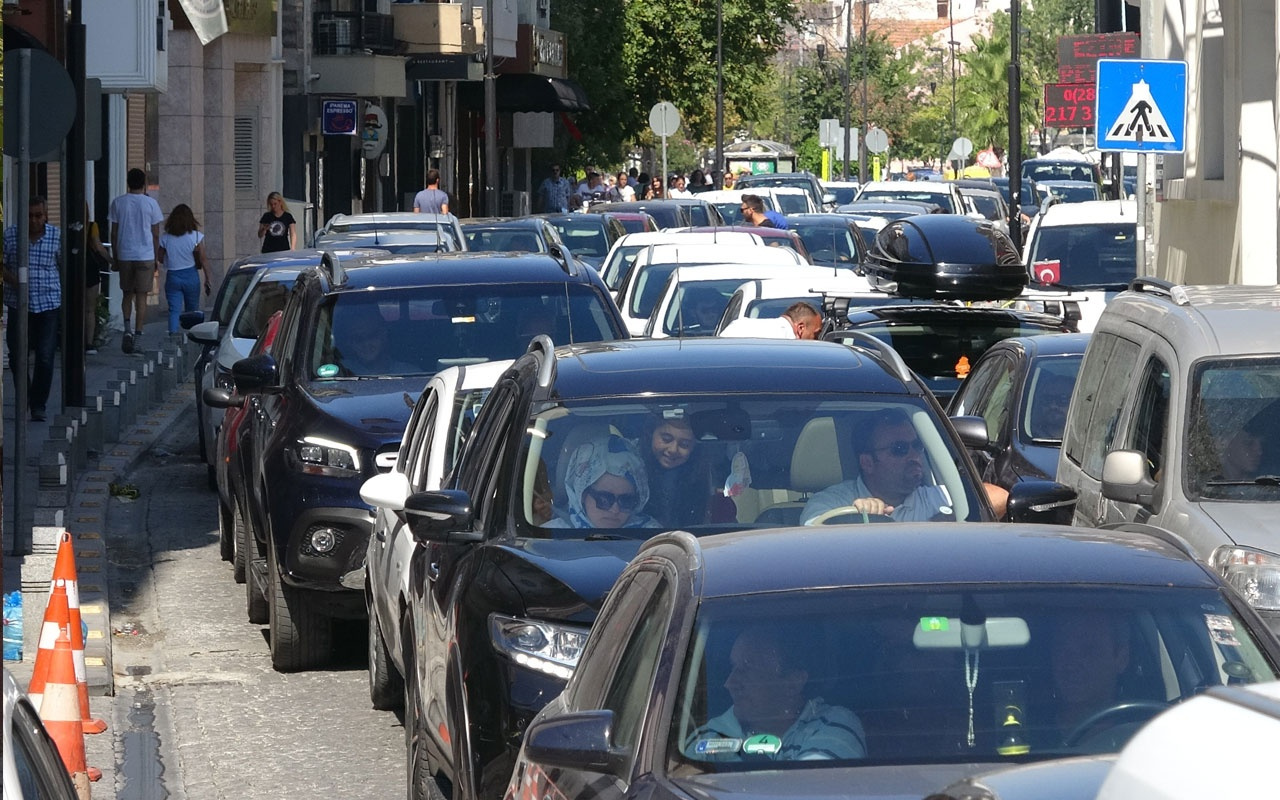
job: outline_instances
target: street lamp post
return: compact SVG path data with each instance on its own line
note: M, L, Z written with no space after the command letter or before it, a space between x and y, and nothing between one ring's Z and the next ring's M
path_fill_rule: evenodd
M945 159L950 147L950 143L947 139L947 125L945 115L940 123L940 138L942 159L940 157L940 171L942 171L942 163ZM939 78L945 77L946 73L946 50L941 47L929 47L929 51L938 54L939 60ZM936 81L931 82L931 92L936 97L938 85ZM951 126L954 128L954 121Z
M723 0L717 0L716 23L716 98L715 141L715 164L712 171L713 180L717 182L713 189L720 190L724 185L722 172L725 166L724 151L724 99L723 76L723 49L722 34L723 12Z
M1009 147L1006 160L1008 166L1011 203L1010 208L1009 232L1015 245L1020 251L1022 244L1021 215L1021 117L1020 112L1021 86L1019 46L1020 0L1010 0L1010 63L1008 68L1009 138Z
M849 165L851 150L851 57L853 0L848 0L846 11L844 90L844 145L842 153L842 178L846 181L850 179ZM863 180L861 173L858 180Z
M859 181L864 184L867 180L867 159L866 134L869 130L868 115L868 74L867 51L868 7L869 2L878 2L878 0L861 0L862 5L861 36L862 60L862 107L859 144Z

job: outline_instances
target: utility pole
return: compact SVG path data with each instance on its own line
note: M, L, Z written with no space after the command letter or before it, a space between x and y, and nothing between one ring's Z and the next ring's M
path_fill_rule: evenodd
M856 0L847 0L846 9L845 64L844 77L844 93L845 103L844 126L844 142L842 164L842 179L848 181L850 177L849 164L851 152L851 56L853 4ZM859 180L864 180L860 173Z
M723 74L723 47L722 34L723 12L723 0L717 0L716 31L716 67L717 71L716 82L715 157L715 164L712 171L713 179L716 183L712 188L719 191L724 185L723 171L725 166L724 151L724 97Z
M68 21L66 29L67 44L66 65L74 87L76 110L74 121L66 141L67 152L64 183L63 224L66 267L63 271L63 293L65 312L62 316L62 362L62 388L63 406L83 406L85 402L85 355L83 346L64 346L68 343L80 343L84 340L86 308L85 272L88 268L86 227L86 131L85 127L86 33L82 15L82 0L70 0Z
M494 39L495 35L494 0L487 0L484 37L485 57L483 82L484 94L484 143L485 147L484 182L484 213L489 216L495 216L499 213L498 192L498 176L499 172L497 138L496 77L494 70Z
M1010 210L1009 232L1014 244L1020 251L1022 246L1021 213L1021 148L1022 144L1020 107L1021 95L1021 80L1019 58L1020 0L1011 0L1010 11L1010 63L1008 68L1009 138L1009 148L1006 159L1009 172Z
M862 25L861 36L862 58L862 107L859 144L859 182L864 183L868 180L867 174L867 163L866 134L869 130L868 115L868 74L867 51L868 5L873 0L862 0Z

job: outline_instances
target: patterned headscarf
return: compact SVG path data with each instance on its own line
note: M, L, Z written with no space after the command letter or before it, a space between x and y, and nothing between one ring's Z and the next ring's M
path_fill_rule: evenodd
M648 519L641 513L649 498L649 487L642 460L630 442L616 435L610 435L605 438L582 444L571 453L565 480L569 506L571 527L586 528L594 527L587 517L583 504L583 492L606 473L626 478L634 487L638 497L638 502L628 522L627 527L641 527Z

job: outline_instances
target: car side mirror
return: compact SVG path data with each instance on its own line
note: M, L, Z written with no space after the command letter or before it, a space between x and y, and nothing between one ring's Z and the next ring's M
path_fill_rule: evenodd
M238 393L243 394L261 393L269 390L277 386L279 381L279 371L277 361L269 354L263 353L258 355L239 360L232 365L232 375Z
M1074 489L1052 481L1028 480L1016 483L1010 488L1007 504L1007 514L1011 522L1063 525L1071 524L1078 496Z
M1150 475L1145 454L1136 450L1117 450L1107 454L1103 464L1102 477L1102 493L1105 498L1118 502L1138 504L1148 508L1152 506L1157 488L1157 481Z
M392 471L376 475L366 480L360 489L360 495L362 500L372 506L384 508L394 512L404 511L405 503L410 494L410 486L407 478L403 473Z
M219 323L216 320L200 321L196 324L187 328L187 337L192 341L202 345L217 345L220 339Z
M596 773L617 774L628 756L625 750L613 747L610 742L615 714L610 710L590 710L550 716L535 721L526 732L524 746L528 759L541 766Z
M204 404L209 407L223 409L243 406L245 399L242 395L235 394L225 389L218 387L208 387L203 390L201 397Z
M965 447L978 450L987 450L991 444L986 421L983 417L976 415L951 416L950 421Z
M483 535L473 530L474 512L469 495L465 491L444 489L413 493L404 500L404 510L412 536L417 543L425 545L436 542L457 543L472 543L482 541Z

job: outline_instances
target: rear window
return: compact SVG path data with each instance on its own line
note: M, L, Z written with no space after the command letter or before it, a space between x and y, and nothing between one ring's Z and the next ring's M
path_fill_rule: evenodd
M909 201L929 203L941 206L946 213L955 213L955 208L949 193L913 191L906 189L901 190L888 190L866 191L859 195L858 200L885 201Z
M576 221L557 221L552 223L559 233L563 242L572 254L603 258L608 251L609 243L605 235L602 221L592 224L588 222L580 222Z
M1121 222L1066 226L1041 226L1031 246L1032 275L1042 275L1042 270L1033 268L1035 265L1050 266L1056 262L1058 278L1055 282L1079 288L1097 288L1124 289L1136 275L1136 222Z

